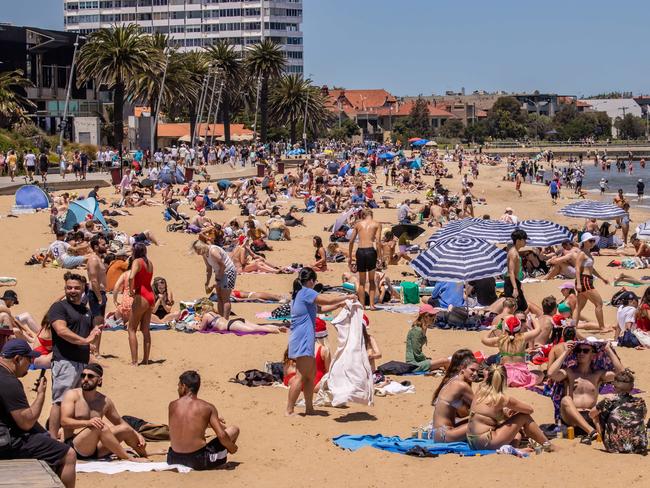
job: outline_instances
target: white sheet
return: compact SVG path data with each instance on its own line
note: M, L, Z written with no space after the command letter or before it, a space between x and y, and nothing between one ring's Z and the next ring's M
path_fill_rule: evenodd
M396 381L392 381L383 387L376 389L378 395L383 396L390 395L394 395L406 393L413 394L415 393L415 386L413 385L405 386L400 383Z
M78 462L76 465L76 473L92 473L115 474L128 471L133 472L141 472L164 471L170 470L182 473L189 473L192 469L182 465L170 465L165 462L160 462L142 463L130 461L93 461L89 462Z
M331 363L329 372L322 378L317 404L327 404L337 407L350 402L368 405L373 405L373 376L364 342L362 330L363 311L360 304L356 301L347 300L345 308L331 321L337 330L338 346Z

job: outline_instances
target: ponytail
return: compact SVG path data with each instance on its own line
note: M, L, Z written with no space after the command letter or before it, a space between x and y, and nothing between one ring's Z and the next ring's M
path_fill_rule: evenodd
M293 284L292 299L296 299L295 298L297 294L303 287L305 283L311 280L315 281L317 278L316 272L311 268L305 267L300 270L298 277L294 280Z
M296 278L293 282L292 299L296 299L295 298L298 292L302 289L302 285L299 278Z

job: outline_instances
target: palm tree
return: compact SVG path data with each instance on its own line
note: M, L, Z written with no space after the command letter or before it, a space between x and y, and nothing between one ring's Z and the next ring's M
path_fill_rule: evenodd
M165 61L155 52L137 24L130 24L125 26L114 26L109 29L101 29L90 35L88 40L81 49L79 55L78 71L79 75L78 82L79 86L93 79L97 85L104 85L113 91L114 115L114 141L121 152L124 134L123 129L124 101L128 94L127 89L136 78L143 72L161 69Z
M180 53L181 61L189 75L188 81L194 84L197 88L196 90L191 92L187 104L190 122L190 134L194 134L199 101L201 96L201 88L210 68L210 60L206 53L201 51L192 51L188 52Z
M25 118L26 113L29 108L34 108L36 105L22 94L25 88L33 86L30 80L24 77L22 70L17 70L0 73L0 127L4 128L9 127L12 123Z
M280 46L267 38L260 43L254 45L249 48L246 54L246 64L250 75L255 79L259 80L261 84L260 91L261 127L260 135L262 143L266 142L268 126L269 83L270 80L277 78L281 75L286 65L284 54Z
M325 98L319 88L312 85L310 79L303 79L300 75L292 74L287 74L282 76L272 88L269 103L270 113L276 123L289 125L291 144L296 144L298 122L304 123L306 114L307 120L306 127L315 133L326 127L334 118L333 114L327 107Z
M207 48L207 54L210 58L212 66L217 69L221 78L223 84L223 88L221 92L221 110L224 126L224 138L226 143L230 144L230 136L231 102L237 95L241 88L244 78L243 66L240 54L235 50L234 46L224 41L219 41Z

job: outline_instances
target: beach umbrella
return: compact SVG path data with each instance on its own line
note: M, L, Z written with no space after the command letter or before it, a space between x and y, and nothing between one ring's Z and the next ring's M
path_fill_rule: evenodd
M441 242L448 239L458 237L467 237L481 239L493 244L501 244L511 242L511 234L516 228L516 225L495 220L479 219L464 219L461 224L457 224L447 230L450 224L436 233L428 240L429 244L437 242Z
M377 156L381 159L389 160L394 158L395 156L395 154L391 152L384 152L378 155L380 156Z
M417 137L415 137L413 138L408 139L408 142L411 143L422 140L424 139Z
M407 233L409 240L414 240L425 232L425 229L417 225L413 224L400 224L392 227L391 231L398 239L401 235Z
M412 146L417 147L424 146L428 141L424 139L420 139L422 140L415 141L411 143Z
M439 243L423 252L410 263L416 273L422 277L430 280L448 282L465 282L498 276L504 274L507 269L507 254L485 240L473 238L460 237L450 239Z
M442 241L459 236L460 230L470 226L480 219L476 218L466 218L468 219L463 219L451 221L442 228L436 231L427 241L427 245L430 246Z
M621 208L615 205L591 200L582 200L568 205L562 208L559 212L561 214L568 217L579 218L589 218L603 220L607 220L616 219L625 216L626 212Z
M567 241L571 241L573 237L568 228L552 222L544 220L526 220L519 223L518 227L526 232L528 236L527 245L535 247L543 247L555 245Z
M425 145L425 146L430 147L434 147L438 145L437 142L433 141L428 141Z
M637 238L641 240L650 241L650 221L646 221L646 222L639 225L636 229L636 234Z

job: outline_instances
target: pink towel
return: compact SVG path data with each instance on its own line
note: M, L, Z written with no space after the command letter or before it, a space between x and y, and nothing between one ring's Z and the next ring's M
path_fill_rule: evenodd
M508 387L518 387L527 388L535 385L538 377L530 372L526 363L507 363L504 364L507 374Z

